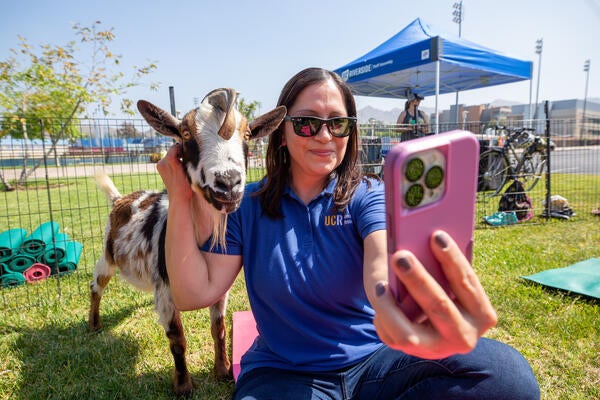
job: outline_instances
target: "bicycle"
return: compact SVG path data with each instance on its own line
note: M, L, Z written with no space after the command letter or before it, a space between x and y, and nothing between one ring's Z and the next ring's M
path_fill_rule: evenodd
M540 179L547 165L548 156L546 140L535 134L534 128L509 128L502 126L497 126L495 131L500 133L500 138L505 137L504 143L496 147L491 147L481 153L479 161L479 180L478 185L479 191L492 191L486 196L491 197L499 194L508 182L517 179L521 181L526 191L532 190ZM554 143L550 142L550 151L554 149Z

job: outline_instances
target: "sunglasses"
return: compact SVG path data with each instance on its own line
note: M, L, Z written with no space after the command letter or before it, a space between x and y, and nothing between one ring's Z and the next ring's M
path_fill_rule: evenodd
M357 120L357 117L337 117L326 119L315 117L296 117L287 115L284 120L291 122L296 135L303 137L311 137L317 135L324 123L327 127L329 132L332 136L340 138L348 136L351 132Z

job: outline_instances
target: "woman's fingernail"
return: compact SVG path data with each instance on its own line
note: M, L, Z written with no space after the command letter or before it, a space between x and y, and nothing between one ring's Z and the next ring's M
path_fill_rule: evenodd
M406 257L402 257L398 259L396 265L402 269L406 271L410 269L411 269L411 265L410 260Z
M441 232L437 232L434 238L436 244L442 249L446 249L448 246L448 240L447 235Z
M380 297L385 293L386 289L386 288L384 284L385 283L379 282L376 284L375 291L377 297Z

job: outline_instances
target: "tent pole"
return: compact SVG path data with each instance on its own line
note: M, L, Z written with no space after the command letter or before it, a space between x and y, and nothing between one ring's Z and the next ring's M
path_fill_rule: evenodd
M439 118L440 116L438 110L439 87L440 85L440 62L438 59L436 62L436 80L435 109L436 122L435 127L435 134L439 134Z
M527 115L528 123L527 121L527 126L529 127L533 127L532 118L532 84L533 82L531 77L529 80L530 81L529 96L529 105Z
M456 95L455 107L456 109L456 129L459 129L460 125L460 121L459 102L459 93L457 90Z

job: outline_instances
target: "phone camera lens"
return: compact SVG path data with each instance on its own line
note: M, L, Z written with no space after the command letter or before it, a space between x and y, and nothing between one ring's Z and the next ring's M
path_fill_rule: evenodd
M407 189L405 196L405 200L406 204L410 207L415 207L419 205L423 201L424 195L424 187L420 184L413 184Z
M425 169L425 165L423 161L419 158L414 158L407 162L405 173L406 178L411 182L417 181L423 174Z
M430 189L434 189L438 187L442 182L444 177L444 173L443 169L439 166L432 166L427 172L425 176L425 185Z

